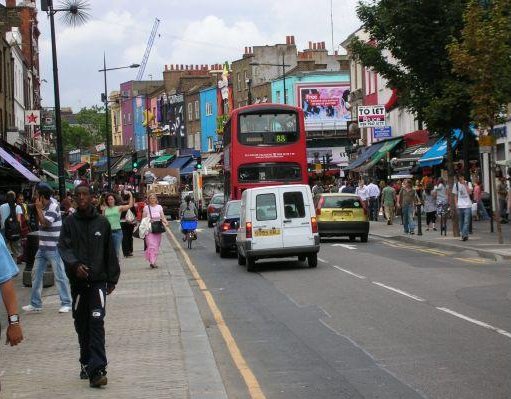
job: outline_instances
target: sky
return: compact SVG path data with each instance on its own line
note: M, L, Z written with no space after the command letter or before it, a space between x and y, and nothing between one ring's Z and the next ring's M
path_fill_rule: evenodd
M107 68L141 63L155 18L161 19L160 25L144 75L144 79L161 80L165 64L213 64L240 59L246 46L285 43L286 36L293 34L299 51L308 48L308 41L317 42L325 41L328 49L332 52L330 14L332 5L334 24L334 49L344 53L338 45L361 25L355 13L358 0L144 0L89 0L91 18L86 24L76 28L66 26L57 15L56 32L61 106L71 106L76 112L83 107L100 103L101 94L104 90L103 74L97 71L102 68L104 52L106 54ZM39 12L38 17L41 34L39 42L41 75L42 83L42 106L54 106L49 19L43 12ZM136 68L108 72L108 92L118 89L121 82L135 79L137 72ZM55 5L59 5L59 0L54 0Z

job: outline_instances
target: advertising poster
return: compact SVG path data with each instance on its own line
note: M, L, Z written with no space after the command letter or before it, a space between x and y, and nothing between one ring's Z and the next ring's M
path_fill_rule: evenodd
M347 103L350 87L349 83L334 83L330 84L297 85L297 92L298 106L304 110L305 120L305 127L307 131L328 130L343 130L347 129L347 122L351 120L351 112L347 107Z
M332 165L337 165L341 167L347 166L349 163L349 159L345 147L319 147L317 148L307 148L307 160L308 164L318 164L323 162L323 159L327 154L331 156L332 161Z

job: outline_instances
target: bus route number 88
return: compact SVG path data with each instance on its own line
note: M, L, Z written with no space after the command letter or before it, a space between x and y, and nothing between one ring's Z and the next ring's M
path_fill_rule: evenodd
M275 142L279 144L288 142L287 141L287 136L283 134L277 134L275 137Z

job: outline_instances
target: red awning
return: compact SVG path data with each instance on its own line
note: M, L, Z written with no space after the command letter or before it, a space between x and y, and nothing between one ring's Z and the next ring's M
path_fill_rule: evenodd
M397 89L392 89L392 93L390 98L386 104L385 103L385 108L387 112L390 112L397 104L398 100L398 96Z
M89 165L85 162L80 162L82 163L78 163L69 167L68 170L69 172L73 173L79 170L87 165Z
M403 138L406 144L406 147L417 145L427 144L429 140L429 134L428 130L419 130L404 134Z

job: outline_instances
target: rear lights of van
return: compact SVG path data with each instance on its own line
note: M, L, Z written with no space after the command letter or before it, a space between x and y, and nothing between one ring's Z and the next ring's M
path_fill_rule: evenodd
M316 217L312 217L311 220L312 233L318 233L318 225Z
M252 223L250 222L246 222L245 228L246 232L246 238L252 238Z
M321 215L321 208L323 205L325 201L325 198L323 197L321 197L318 202L316 209L316 215Z

